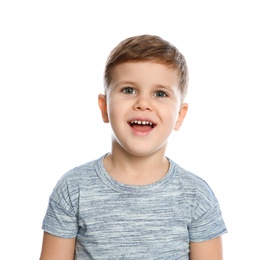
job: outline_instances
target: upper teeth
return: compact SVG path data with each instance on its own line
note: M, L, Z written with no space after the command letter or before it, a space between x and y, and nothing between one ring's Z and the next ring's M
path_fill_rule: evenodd
M140 124L145 125L150 124L148 125L153 125L153 123L148 121L145 121L135 120L130 122L132 123L130 124Z

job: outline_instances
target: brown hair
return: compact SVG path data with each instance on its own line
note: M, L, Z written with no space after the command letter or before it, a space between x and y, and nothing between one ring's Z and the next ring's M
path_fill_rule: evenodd
M111 81L112 73L113 69L118 65L125 62L131 62L150 61L160 63L168 66L178 71L179 79L179 88L181 92L182 100L183 101L185 97L187 92L188 82L188 69L185 57L181 54L177 48L167 41L163 39L158 36L152 35L140 35L138 36L130 37L124 40L117 45L110 53L107 60L105 68L104 77L104 82L105 94L109 88L109 85Z

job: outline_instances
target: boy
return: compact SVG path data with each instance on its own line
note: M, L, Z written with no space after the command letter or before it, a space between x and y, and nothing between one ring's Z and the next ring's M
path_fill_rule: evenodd
M41 260L58 259L169 259L222 260L222 246L221 237L226 231L217 199L208 185L199 177L183 169L165 155L168 138L173 130L178 130L182 124L188 108L187 104L183 102L187 91L188 79L188 70L184 56L170 43L157 36L141 35L126 39L112 50L107 61L104 78L105 94L98 95L98 101L103 121L112 125L112 150L98 159L71 170L60 179L50 196L49 205L43 223L44 236L41 256Z

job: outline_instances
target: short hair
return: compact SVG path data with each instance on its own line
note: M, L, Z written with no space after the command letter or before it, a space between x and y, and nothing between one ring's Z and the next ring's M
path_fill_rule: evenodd
M181 100L183 101L187 93L189 74L187 65L186 60L182 53L173 45L169 42L156 35L151 35L146 34L130 37L120 42L110 53L107 59L104 74L104 86L105 94L108 90L111 82L113 69L118 65L127 62L136 62L149 61L159 63L167 66L173 69L177 70L179 78L179 87L181 94Z

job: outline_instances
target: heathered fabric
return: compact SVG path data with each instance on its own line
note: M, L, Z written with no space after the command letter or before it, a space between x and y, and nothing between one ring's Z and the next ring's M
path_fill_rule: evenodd
M111 178L104 168L103 157L73 169L67 173L59 180L50 197L49 204L43 223L43 230L53 235L65 238L77 238L75 259L189 259L189 241L197 242L208 240L219 236L227 232L217 200L208 184L199 177L185 170L169 159L170 167L166 176L157 182L149 185L133 186L120 183Z

